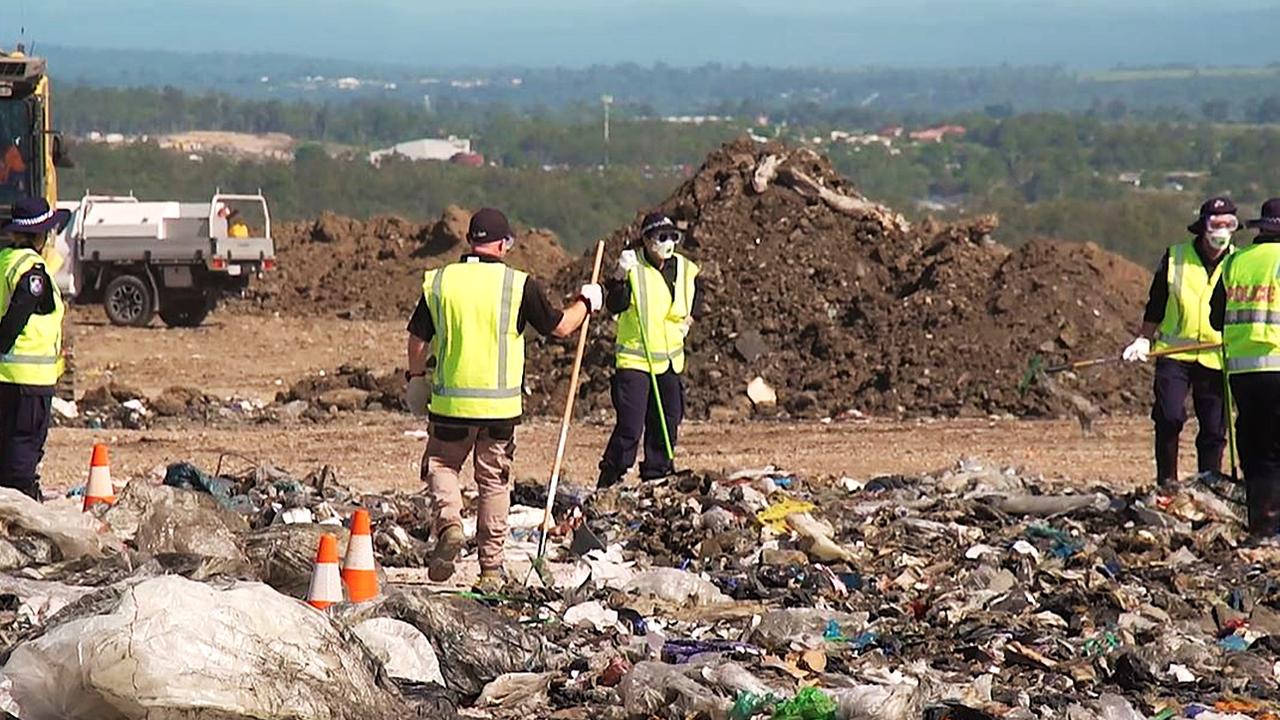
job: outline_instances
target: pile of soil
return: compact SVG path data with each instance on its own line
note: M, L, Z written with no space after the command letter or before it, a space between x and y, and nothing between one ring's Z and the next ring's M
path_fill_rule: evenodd
M1009 413L1033 415L1136 410L1146 402L1149 369L1116 365L1078 377L1061 375L1021 393L1018 387L1033 355L1050 362L1115 354L1129 341L1150 275L1140 267L1092 244L1039 240L1014 250L992 240L999 222L990 215L950 225L928 221L912 227L890 209L868 202L817 153L743 139L727 144L709 156L699 172L657 208L687 229L682 251L702 266L708 310L688 338L687 402L692 417L733 418L752 414L839 417L858 413L965 416ZM527 380L531 412L559 412L566 391L572 348L563 342L531 348ZM588 411L608 408L615 322L602 317L593 324L579 408ZM744 389L758 376L778 392L777 406L752 408ZM567 294L590 275L590 258L583 257L562 272L556 283ZM638 217L607 240L607 268L638 230Z
M363 221L326 212L313 221L282 223L273 232L279 269L252 285L249 305L269 312L280 312L295 315L336 314L349 319L407 319L421 294L422 272L457 260L467 249L465 237L471 212L451 205L437 221L422 225L397 217L382 216ZM570 259L552 232L543 229L517 229L518 239L508 259L513 266L540 277L553 277Z

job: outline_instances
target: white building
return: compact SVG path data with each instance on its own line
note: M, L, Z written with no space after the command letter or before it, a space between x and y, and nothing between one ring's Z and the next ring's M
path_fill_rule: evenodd
M369 154L369 161L376 166L385 158L394 155L398 155L410 160L418 161L423 160L447 161L460 153L472 153L471 141L466 138L458 138L452 135L444 139L432 138L426 138L403 142L387 148L374 151Z

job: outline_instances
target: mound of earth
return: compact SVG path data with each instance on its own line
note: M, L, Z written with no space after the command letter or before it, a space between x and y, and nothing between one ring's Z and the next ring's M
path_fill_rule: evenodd
M777 391L777 406L753 408L755 413L837 418L858 412L939 415L1090 413L1138 409L1145 401L1149 369L1115 365L1080 377L1060 375L1023 391L1018 388L1033 355L1050 362L1119 353L1139 316L1148 274L1141 267L1092 245L1042 239L1013 250L992 240L998 220L989 215L950 225L928 221L912 227L890 209L866 200L817 153L743 139L727 144L709 156L700 171L657 208L687 229L683 251L702 266L708 310L689 335L688 404L692 417L738 417L754 412L744 388L757 376ZM573 348L567 343L545 343L531 349L527 377L532 412L559 412L566 390ZM592 328L579 407L586 411L608 409L615 322L599 317ZM582 257L562 272L556 284L567 296L590 275L590 257ZM607 238L607 269L638 230L638 219Z
M423 271L458 260L467 247L465 236L471 212L451 205L437 221L422 225L397 217L382 216L363 221L326 212L313 221L281 223L273 233L280 268L252 286L250 303L260 309L296 315L338 314L351 319L406 319L420 296ZM553 277L570 259L552 232L538 229L518 229L518 240L509 257L512 265L540 277Z

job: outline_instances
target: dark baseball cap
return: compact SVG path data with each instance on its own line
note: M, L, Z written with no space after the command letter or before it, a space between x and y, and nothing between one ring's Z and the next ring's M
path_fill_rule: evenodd
M1191 224L1187 226L1188 232L1199 235L1204 231L1204 222L1208 217L1216 215L1237 215L1237 207L1231 199L1224 196L1217 196L1206 200L1201 206L1197 220Z
M661 230L679 230L674 222L665 214L656 212L645 215L641 223L641 234L646 235Z
M514 234L506 217L501 211L491 208L482 208L472 215L467 235L468 241L473 244L482 244L514 237Z

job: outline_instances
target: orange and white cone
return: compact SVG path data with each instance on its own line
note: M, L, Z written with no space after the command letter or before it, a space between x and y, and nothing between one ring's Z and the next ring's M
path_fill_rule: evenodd
M355 603L363 602L375 598L379 592L379 588L374 556L369 511L358 508L352 516L349 542L342 572L342 580L345 585L348 601Z
M111 505L116 502L109 466L108 447L103 444L95 444L92 451L89 475L83 505L83 510L87 511L95 505L104 504Z
M325 609L343 601L343 595L339 568L338 541L334 536L325 533L320 538L317 556L308 592L307 603L318 609Z

